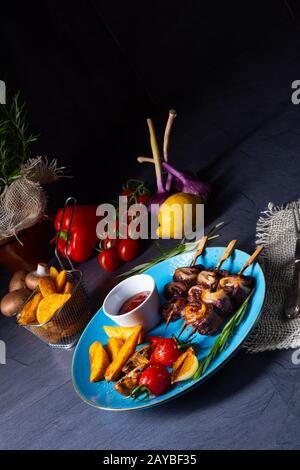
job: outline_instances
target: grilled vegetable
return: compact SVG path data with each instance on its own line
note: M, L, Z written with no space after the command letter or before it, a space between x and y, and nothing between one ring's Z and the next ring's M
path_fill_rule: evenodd
M126 374L132 370L137 367L140 367L149 363L149 361L152 351L152 349L150 345L146 345L141 348L134 353L129 359L123 367L122 372L126 373Z
M133 369L123 377L114 385L114 389L119 393L125 396L129 396L132 391L138 384L141 375L147 366L147 364L142 365Z

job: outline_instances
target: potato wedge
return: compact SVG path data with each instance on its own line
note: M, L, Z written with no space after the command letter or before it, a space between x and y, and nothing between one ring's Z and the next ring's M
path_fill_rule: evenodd
M42 324L50 320L63 305L68 301L72 294L50 294L43 298L40 302L38 306L37 313L37 319L39 324Z
M38 306L43 297L41 293L40 292L36 294L35 294L31 300L27 302L22 310L22 311L18 320L18 323L22 325L36 324L37 322L37 317L36 315Z
M67 281L65 284L63 292L64 294L68 293L72 294L73 291L75 286L73 285L75 284L71 281Z
M110 361L109 357L107 353L100 342L95 342L89 347L90 363L91 368L90 377L90 382L97 382L103 379L105 371L109 365Z
M41 293L43 297L47 297L49 295L58 293L56 291L55 284L52 278L50 277L40 277L38 280L38 285Z
M62 293L64 289L66 283L67 275L66 271L64 270L62 270L58 275L55 280L55 282L57 293Z
M106 346L106 350L109 355L111 359L111 361L114 361L118 354L120 350L124 343L124 342L122 339L114 337L110 337Z
M58 270L53 266L51 266L50 269L50 276L52 279L56 279L59 274Z
M140 337L143 329L141 325L137 325L134 330L130 336L123 345L120 350L117 356L113 361L108 367L105 372L105 381L112 381L116 379L120 375L122 368L127 361L134 352L138 343Z
M130 336L132 334L136 327L131 327L111 326L103 326L103 328L105 332L109 337L113 337L121 339L121 340L126 341ZM141 344L143 340L143 331L140 336L138 344Z

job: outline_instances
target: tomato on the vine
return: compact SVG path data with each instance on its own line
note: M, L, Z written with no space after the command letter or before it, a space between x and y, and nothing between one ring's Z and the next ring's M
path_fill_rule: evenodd
M137 197L137 202L138 204L142 204L146 205L148 203L149 199L149 195L147 194L142 194Z
M163 365L167 367L171 367L181 354L181 352L175 339L171 338L164 338L156 344L154 351L151 358L151 363L159 364Z
M117 249L106 249L108 250L101 251L99 255L98 256L98 260L101 267L105 270L109 272L113 272L114 271L119 267L120 263L120 260Z
M167 368L161 365L150 365L143 371L140 377L139 381L139 385L145 386L153 395L157 396L162 394L170 387L171 381L170 374L167 369Z
M140 251L140 244L139 240L134 240L130 238L122 240L120 240L120 243L118 247L118 252L120 257L122 261L127 262L132 260L136 258L138 255Z
M113 249L117 250L120 242L121 241L117 238L112 238L108 237L104 239L103 239L101 243L101 247L105 250Z
M127 188L123 190L122 191L120 194L122 196L126 196L128 200L129 199L131 198L134 192L134 189L132 188Z

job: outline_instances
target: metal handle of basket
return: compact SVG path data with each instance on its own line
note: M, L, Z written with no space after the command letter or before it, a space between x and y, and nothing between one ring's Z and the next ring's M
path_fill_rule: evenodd
M68 246L70 239L71 230L74 214L76 209L77 201L74 197L68 197L65 202L61 219L58 234L56 238L55 249L55 255L60 265L61 269L65 269L64 262L66 261L62 257L58 249L58 243L61 236L62 229L63 223L65 216L66 210L68 207L72 207L70 222L66 236L65 250L65 256L67 260L72 271L74 271L74 266L68 254Z

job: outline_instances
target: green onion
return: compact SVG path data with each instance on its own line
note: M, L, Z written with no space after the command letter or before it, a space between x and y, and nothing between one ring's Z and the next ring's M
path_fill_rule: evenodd
M206 371L216 357L221 352L225 350L229 343L229 341L237 327L243 319L249 303L249 301L254 291L253 289L250 294L238 310L227 323L225 326L206 357L202 360L198 368L193 377L194 380L198 380Z
M155 244L157 248L160 252L160 256L156 257L152 261L138 265L128 271L122 273L117 277L125 278L133 275L140 274L164 260L168 259L180 254L187 252L194 251L197 247L200 241L200 240L185 243L185 239L182 239L178 245L174 247L169 249L164 249L157 241ZM209 231L207 235L209 241L219 237L219 234L215 234L216 230L222 226L225 222L221 222L216 225Z

